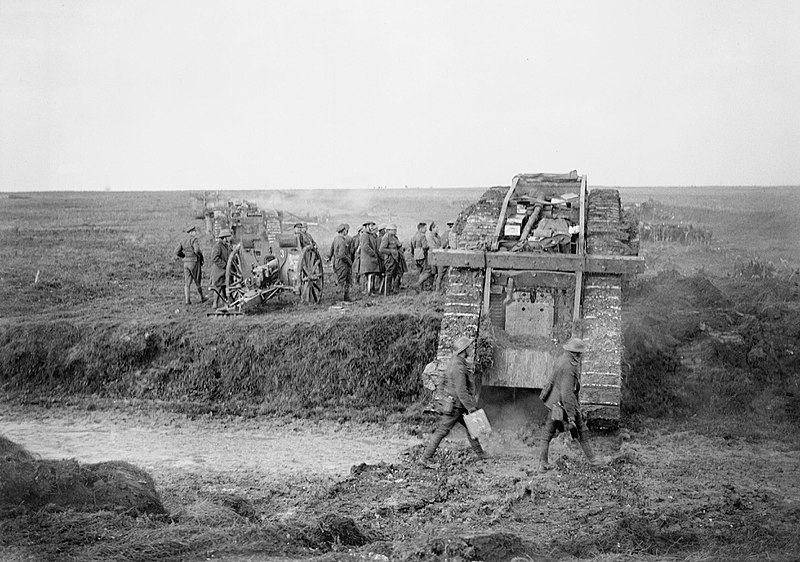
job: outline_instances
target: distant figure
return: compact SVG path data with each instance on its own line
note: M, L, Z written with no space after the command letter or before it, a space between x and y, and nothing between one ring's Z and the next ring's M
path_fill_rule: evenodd
M350 239L348 235L349 228L349 224L340 224L337 228L337 234L332 243L332 254L333 266L337 281L337 286L342 292L342 301L349 301L349 294L351 278L352 258L352 251Z
M467 361L473 354L473 347L471 338L462 335L452 345L452 354L443 382L444 386L443 393L449 399L447 407L439 411L439 418L437 427L430 437L420 462L423 467L432 469L439 468L433 461L433 456L440 443L458 422L466 429L464 415L477 411L477 400L475 394L475 387L470 377ZM467 438L471 447L479 459L484 459L486 455L478 440L472 438L467 430Z
M553 368L551 383L546 384L542 391L541 397L549 411L540 435L539 467L540 473L552 469L548 461L549 444L558 431L568 432L579 441L582 449L590 464L597 465L603 464L595 455L586 435L588 430L579 408L580 374L580 364L581 354L586 351L587 347L584 341L578 338L572 338L562 346L565 351L557 359Z
M442 242L439 233L438 225L432 221L426 234L429 252L432 249L442 249ZM429 265L434 280L433 284L434 290L438 292L441 291L441 287L444 270L443 266Z
M386 232L387 226L386 224L382 224L377 227L377 234L376 238L377 240L377 244L379 248L382 240Z
M424 289L424 285L427 280L431 278L431 271L427 261L428 251L428 243L426 235L426 229L427 223L421 222L417 224L417 231L412 238L410 243L413 256L419 272L419 277L417 282L414 287L417 293Z
M355 236L351 238L351 251L353 258L353 265L352 269L354 281L353 281L357 286L360 281L360 241L361 235L365 228L362 225L358 230Z
M196 233L196 229L193 224L185 228L186 236L178 245L175 251L176 258L183 260L185 304L191 304L190 293L191 284L195 285L200 296L201 302L208 300L204 297L201 284L202 274L203 256Z
M454 221L447 221L447 230L442 238L443 244L443 249L456 249L457 245L455 242L456 236L453 231Z
M360 259L359 274L364 277L366 284L366 295L370 294L379 287L378 279L382 273L382 263L377 242L377 234L374 221L368 221L364 223L364 230L360 237Z
M397 236L397 225L391 224L386 227L386 232L380 240L379 252L383 260L384 268L384 272L385 294L393 294L399 291L400 281L403 271L400 261L404 259L402 245Z
M301 248L305 248L306 246L310 246L317 249L317 245L312 236L308 233L308 229L306 223L299 222L294 225L294 232L297 238Z
M230 244L232 233L228 228L220 230L217 241L212 249L211 256L211 272L210 274L213 294L212 301L212 307L215 309L219 308L220 302L220 295L224 300L226 293L226 274L227 264L231 249Z

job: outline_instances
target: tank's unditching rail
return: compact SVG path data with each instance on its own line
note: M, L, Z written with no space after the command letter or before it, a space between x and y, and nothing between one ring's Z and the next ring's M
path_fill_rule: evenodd
M478 340L482 322L497 328L509 344L494 351L494 364L483 384L500 386L540 388L547 378L551 362L566 339L574 335L588 340L589 350L583 356L581 403L587 418L596 425L612 426L618 424L622 377L621 293L623 276L644 272L644 260L637 256L636 230L624 223L618 191L605 189L586 190L586 177L573 174L528 174L515 177L511 188L497 187L487 190L476 204L464 211L453 226L459 240L455 249L430 251L430 259L434 265L447 267L445 302L436 360L426 374L425 385L436 393L436 382L446 366L453 340L464 334ZM573 204L562 206L561 212L569 214L579 231L557 251L509 250L511 242L501 243L503 227L511 213L514 200L526 188L540 194L560 194L568 192L576 197ZM539 304L543 314L527 316L531 304ZM520 241L528 237L524 229Z

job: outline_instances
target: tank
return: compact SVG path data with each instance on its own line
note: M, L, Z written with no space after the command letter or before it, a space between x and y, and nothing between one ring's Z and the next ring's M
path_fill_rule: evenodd
M550 376L551 367L562 346L572 336L584 338L590 347L582 358L581 406L588 423L596 427L615 427L619 423L622 392L623 349L621 307L624 279L644 271L644 259L638 256L637 228L624 217L618 190L608 189L588 189L586 176L573 171L565 174L520 174L514 177L510 187L492 187L458 217L453 228L457 235L457 248L430 251L431 264L447 268L444 308L436 359L425 372L425 384L437 397L437 383L450 358L452 341L463 334L475 339L478 387L541 389Z

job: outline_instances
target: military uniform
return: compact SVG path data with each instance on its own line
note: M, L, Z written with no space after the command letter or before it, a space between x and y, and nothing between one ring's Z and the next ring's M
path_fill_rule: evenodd
M361 234L359 243L360 249L360 255L359 274L363 276L370 276L371 280L375 283L375 277L382 273L382 262L377 244L377 238L375 234L366 230ZM370 289L374 289L374 284Z
M557 359L553 367L552 386L543 390L542 398L549 411L540 434L540 447L539 466L541 470L548 470L552 468L548 462L549 444L558 431L569 431L579 442L583 451L590 463L599 464L588 440L587 435L588 430L579 408L580 376L580 355L586 348L585 342L577 338L572 338L563 346L564 352Z
M426 240L428 245L428 249L441 249L442 247L441 236L432 229L436 226L431 222L431 226L426 234ZM431 272L431 274L434 278L434 288L436 291L440 291L444 271L442 266L429 265Z
M424 230L420 227L411 240L411 250L419 273L419 277L415 287L418 291L424 289L424 284L432 275L430 267L428 263L428 242Z
M453 407L451 412L440 413L437 427L429 439L420 462L423 466L434 469L433 456L440 443L449 433L456 424L460 423L466 431L464 416L477 410L477 400L475 396L475 388L469 375L469 370L466 357L464 352L472 345L471 339L463 336L454 341L453 354L448 364L447 370L443 381L444 385L443 391L446 396L453 397ZM468 441L475 454L480 458L484 458L485 454L478 440L471 437L468 430L466 432Z
M212 287L215 289L212 301L213 308L218 308L220 295L225 295L226 287L226 276L227 264L231 249L229 245L229 241L231 234L230 230L224 229L220 231L219 238L212 249L211 256L211 270L210 274Z
M383 236L380 243L379 252L383 259L385 279L387 286L386 293L391 293L395 292L399 289L400 279L403 271L400 262L403 258L402 253L402 245L396 235L396 228L390 227Z
M195 285L200 296L201 302L205 302L206 298L204 297L201 284L202 272L202 267L204 259L196 234L196 230L194 226L185 228L186 236L178 245L175 251L175 255L183 261L185 304L191 304L190 293L191 284Z
M332 243L331 251L334 271L336 275L338 287L342 290L342 299L346 301L349 300L349 292L351 279L352 257L352 249L349 237L345 235L348 227L345 225L340 225L336 232L338 232Z

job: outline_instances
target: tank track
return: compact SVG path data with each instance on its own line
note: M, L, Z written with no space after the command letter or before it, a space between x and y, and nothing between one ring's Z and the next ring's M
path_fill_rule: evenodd
M620 414L623 351L622 328L622 278L617 275L585 275L582 304L583 314L582 334L591 344L582 361L581 409L592 426L612 428L618 426ZM636 255L639 246L634 237L635 230L628 227L623 215L618 191L610 189L593 189L588 195L586 233L586 252L591 255Z

